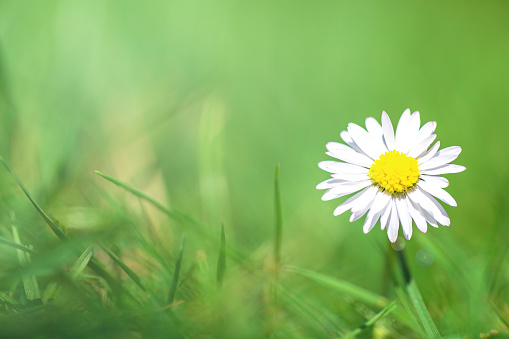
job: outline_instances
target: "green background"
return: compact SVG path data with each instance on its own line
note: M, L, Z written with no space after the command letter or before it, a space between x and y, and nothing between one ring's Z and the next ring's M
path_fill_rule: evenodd
M384 109L395 123L405 108L421 111L421 122L435 120L442 147L457 145L464 149L456 163L468 167L464 173L448 176L451 184L447 189L458 201L458 208L447 207L452 225L421 233L414 227L413 240L405 242L408 263L435 323L443 336L476 337L491 330L508 331L509 309L507 246L509 235L507 208L508 171L509 43L508 2L502 1L91 1L0 1L0 153L48 214L65 224L67 233L83 246L102 243L111 248L139 275L148 292L141 292L129 278L118 271L118 279L142 301L141 306L119 301L84 303L90 317L81 322L65 316L81 312L70 300L88 291L85 287L56 296L53 307L43 293L53 281L66 286L55 273L72 265L77 257L66 252L6 170L0 177L0 237L12 240L11 211L15 214L22 244L33 245L44 259L32 265L44 298L36 320L20 316L2 301L1 324L32 322L33 327L6 326L12 335L59 333L88 336L161 335L170 331L186 336L249 337L332 337L352 331L381 309L354 301L350 296L288 272L280 272L280 284L296 295L297 303L281 300L274 323L265 291L270 280L274 233L274 169L279 162L283 219L282 264L300 267L351 283L398 301L390 275L390 249L386 233L377 227L367 235L362 234L362 221L348 223L348 214L334 217L331 212L344 199L322 202L315 185L329 177L316 163L327 159L325 145L329 141L340 141L339 134L351 122L362 125L369 115L379 120ZM188 234L181 268L190 281L178 288L176 298L186 302L175 307L173 315L142 317L137 324L114 313L155 306L157 298L166 299L182 234ZM98 169L207 224L201 231L169 218L95 174ZM3 262L1 291L17 300L24 299L17 256L12 247L1 246L0 257ZM242 250L241 260L227 256L226 293L209 286L215 277L220 230L224 223L227 244ZM388 320L392 314L360 334L369 337L418 337L417 327ZM430 267L417 266L415 255L420 248L430 248L436 258ZM118 269L96 245L96 257L113 270ZM296 312L299 301L306 312Z

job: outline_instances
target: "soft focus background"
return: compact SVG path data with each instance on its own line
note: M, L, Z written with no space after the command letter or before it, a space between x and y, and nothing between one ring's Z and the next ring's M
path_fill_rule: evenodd
M408 263L439 332L449 338L478 337L495 329L501 338L509 332L508 198L509 92L509 3L502 1L314 1L1 1L0 6L0 153L42 207L83 250L93 244L95 257L133 298L127 297L88 268L72 281L67 274L79 257L55 236L6 169L0 176L0 238L33 248L32 263L20 268L19 254L10 244L0 244L1 277L0 284L0 337L232 337L326 338L346 335L374 317L385 304L370 304L324 282L326 277L351 284L398 302L397 310L359 331L360 337L411 338L422 335L392 276L391 251L386 233L376 227L369 235L362 234L362 221L349 223L347 214L334 218L332 211L342 200L322 202L315 185L329 177L316 163L327 160L325 143L340 140L339 133L350 121L362 125L369 115L379 120L383 109L396 121L405 108L421 111L421 121L437 120L437 133L443 147L458 145L464 149L456 163L467 166L466 172L448 176L458 208L446 207L452 220L451 227L432 228L424 235L416 229L405 250ZM95 169L112 176L198 221L201 226L172 218L94 173ZM283 229L280 278L274 278L274 170L279 162ZM181 262L180 283L174 298L184 302L164 311L183 234L188 235ZM216 288L216 269L223 223L228 250L223 288ZM137 274L146 291L139 288L104 251L106 247ZM27 301L26 278L36 279L42 297ZM436 258L429 267L420 266L417 251L424 248ZM291 265L321 274L321 281L284 269ZM269 290L275 285L282 288L276 301Z

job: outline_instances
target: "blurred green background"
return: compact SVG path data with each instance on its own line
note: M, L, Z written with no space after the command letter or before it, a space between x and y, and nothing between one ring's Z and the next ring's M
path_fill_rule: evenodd
M508 191L509 59L509 4L505 1L280 1L1 1L0 9L0 153L47 212L65 224L68 232L85 246L106 240L139 276L152 296L167 293L181 236L188 234L183 266L194 285L177 290L178 300L185 300L178 328L184 336L253 337L330 337L353 330L369 317L363 307L340 293L285 272L280 282L315 306L315 318L286 310L279 326L268 326L258 303L274 241L274 168L279 162L283 217L282 261L352 283L394 300L387 274L388 235L376 227L369 235L362 234L362 220L349 224L347 214L334 218L332 211L341 201L322 202L315 185L329 177L316 164L327 159L325 143L340 140L339 133L350 121L362 125L369 115L379 120L383 109L396 121L405 108L421 111L421 121L437 120L441 147L459 145L464 149L456 163L467 166L467 171L449 177L451 184L448 190L458 202L458 208L446 208L452 220L450 228L429 229L427 235L416 231L406 247L409 264L436 325L443 335L478 336L491 330L508 331L509 314L507 246L509 238ZM11 211L16 215L21 242L51 256L37 273L41 292L53 281L56 269L73 263L77 257L58 252L58 241L6 170L0 177L0 235L12 240ZM196 288L207 283L193 280L192 262L205 263L215 272L221 222L225 227L227 243L243 251L243 260L227 259L231 295L220 298L221 310L229 309L228 326L211 320L214 307L206 307ZM209 226L205 233L180 225L95 174L97 169L137 188L169 206L175 206ZM0 256L6 262L1 290L15 298L22 294L16 251L3 245ZM414 328L388 322L363 336L418 337ZM435 264L425 268L416 264L415 255L420 248L429 248L435 253ZM100 335L113 327L85 326L84 336ZM4 303L1 323L12 321L12 314ZM149 265L154 261L167 264L166 274ZM128 334L142 333L147 324L140 324ZM43 325L34 325L34 331L51 331ZM126 276L120 276L130 288L136 289ZM29 335L19 328L10 335ZM248 257L256 273L245 266ZM110 314L108 307L95 312Z

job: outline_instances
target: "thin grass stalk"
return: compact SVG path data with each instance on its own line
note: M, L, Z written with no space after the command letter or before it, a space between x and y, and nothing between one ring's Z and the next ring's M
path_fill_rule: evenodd
M226 270L226 263L225 242L225 237L224 224L222 224L221 227L221 240L218 258L216 274L217 286L221 287L223 283Z
M401 272L403 276L406 290L409 296L411 302L416 311L419 318L429 338L441 338L441 336L427 309L419 289L415 281L412 277L404 255L403 250L396 252L397 257L400 264Z

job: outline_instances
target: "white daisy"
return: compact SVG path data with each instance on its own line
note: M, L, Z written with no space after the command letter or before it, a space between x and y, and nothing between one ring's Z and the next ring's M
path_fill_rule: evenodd
M356 124L350 123L346 131L342 131L340 136L347 145L330 141L326 146L328 150L326 154L343 161L323 161L318 164L321 169L331 173L332 178L317 185L317 189L327 189L321 199L327 201L360 191L349 198L335 209L334 215L339 215L350 209L352 213L350 221L358 220L367 213L363 228L364 233L368 233L380 218L381 230L386 229L391 243L397 240L400 223L406 240L412 237L412 220L420 231L427 232L427 223L436 228L440 224L448 227L451 221L445 210L435 197L451 206L458 206L453 197L443 189L449 185L449 181L445 178L437 175L462 172L466 167L449 163L457 158L461 151L461 147L453 146L438 150L440 145L439 141L430 147L436 137L435 130L437 122L429 122L420 127L420 117L419 112L410 113L408 108L401 116L395 133L390 119L386 112L382 113L381 126L372 116L366 119L366 130Z

